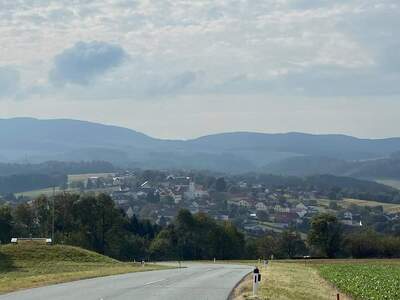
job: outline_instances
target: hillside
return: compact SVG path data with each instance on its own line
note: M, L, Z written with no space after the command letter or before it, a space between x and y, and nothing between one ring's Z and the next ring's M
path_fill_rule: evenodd
M115 264L121 263L121 262L100 254L77 247L62 245L56 245L50 246L33 242L23 242L25 243L15 245L11 244L0 246L0 254L2 258L12 262L19 261L26 261L33 264L37 262L60 262L83 263L92 263Z
M278 173L291 173L284 167L272 164L299 157L322 157L332 160L327 169L321 161L311 161L316 170L306 171L302 173L321 173L333 167L333 174L348 175L347 162L372 160L387 158L393 153L400 151L400 138L374 139L363 139L342 135L316 135L300 133L267 134L263 133L239 132L215 134L185 141L157 139L130 129L82 121L61 119L49 120L41 120L29 118L17 118L15 119L0 119L0 138L2 142L0 157L2 161L39 163L48 160L71 161L93 160L108 161L118 166L126 166L146 168L168 168L205 169L235 173L262 170L266 166L270 166L271 171ZM354 176L364 176L356 172ZM305 162L306 166L310 167L309 163ZM395 169L395 176L399 175Z
M0 246L0 273L3 275L0 278L0 294L21 289L81 279L140 271L147 271L161 268L155 265L142 267L138 264L124 263L96 253L76 247L61 245L55 245L51 246L39 244L34 242L24 242L26 243L15 245L11 244Z
M383 179L387 178L394 179L400 179L400 157L397 155L393 155L389 157L368 160L352 161L347 161L328 157L308 156L293 157L269 164L263 168L265 172L284 175L299 176L305 176L319 174L330 174L340 176L348 176L369 179Z

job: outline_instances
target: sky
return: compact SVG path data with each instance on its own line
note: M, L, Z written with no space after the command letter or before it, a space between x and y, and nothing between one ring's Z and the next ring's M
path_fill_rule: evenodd
M212 133L233 131L335 133L374 138L400 136L400 2L395 0L126 0L0 0L0 118L23 117L79 119L129 127L155 137L186 139Z

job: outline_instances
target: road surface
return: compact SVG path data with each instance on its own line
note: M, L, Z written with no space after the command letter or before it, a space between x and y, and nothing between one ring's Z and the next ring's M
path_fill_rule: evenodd
M166 300L206 300L226 300L235 284L243 278L248 273L253 270L250 266L227 264L215 264L191 263L185 264L186 268L134 273L112 276L77 281L73 282L31 289L7 294L0 296L0 300L54 300L58 299L63 300L132 300L136 299L153 300L157 299Z

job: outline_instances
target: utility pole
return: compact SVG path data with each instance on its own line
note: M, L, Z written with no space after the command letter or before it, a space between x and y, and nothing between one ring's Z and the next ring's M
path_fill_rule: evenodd
M52 213L52 235L51 240L52 238L52 244L54 244L54 237L55 221L55 186L53 186L53 195L52 200L53 198Z

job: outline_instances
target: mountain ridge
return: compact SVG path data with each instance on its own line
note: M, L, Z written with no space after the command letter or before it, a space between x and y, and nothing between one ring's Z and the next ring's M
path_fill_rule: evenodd
M400 137L377 139L365 139L342 134L313 134L296 132L282 133L268 133L241 131L212 134L192 139L183 140L159 139L131 129L118 126L71 119L53 119L13 118L11 119L0 119L0 157L3 161L14 162L28 161L33 162L41 162L49 160L77 161L84 160L103 160L122 165L129 165L146 168L166 168L207 169L231 172L241 172L262 170L268 165L299 157L324 157L347 162L387 158L394 153L400 151Z

